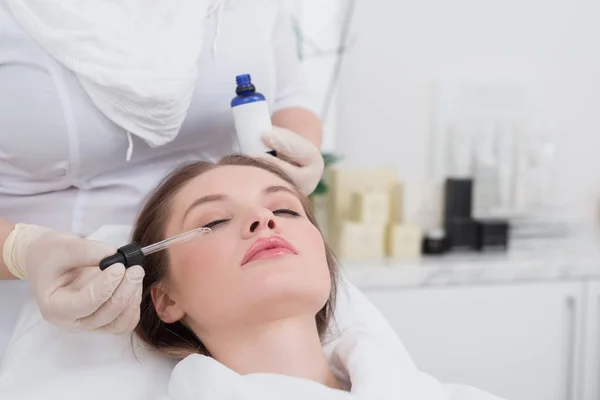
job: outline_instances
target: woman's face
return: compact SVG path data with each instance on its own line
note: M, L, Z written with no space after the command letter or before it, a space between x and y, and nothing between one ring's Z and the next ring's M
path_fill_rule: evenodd
M272 173L256 167L240 166L220 166L197 177L188 183L174 198L171 217L167 225L166 238L202 226L211 227L211 233L173 247L169 250L170 266L166 287L153 291L153 296L159 316L168 323L183 319L197 335L225 328L229 329L299 315L315 315L325 305L331 289L324 242L320 232L308 219L296 192L291 185Z

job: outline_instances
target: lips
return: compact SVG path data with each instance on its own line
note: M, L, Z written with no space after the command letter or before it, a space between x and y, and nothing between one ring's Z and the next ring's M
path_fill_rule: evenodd
M248 263L262 259L276 257L287 254L297 254L297 252L291 244L284 239L278 236L272 236L270 237L258 239L250 248L245 255L241 264L243 266Z

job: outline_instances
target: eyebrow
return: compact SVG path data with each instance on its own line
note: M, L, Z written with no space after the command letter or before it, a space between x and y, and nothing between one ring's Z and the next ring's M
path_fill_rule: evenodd
M199 198L194 201L187 209L184 214L182 219L182 223L186 220L187 216L191 211L199 206L207 203L224 201L230 198L229 196L222 194L211 194ZM281 185L273 185L265 188L263 191L264 194L271 194L279 192L286 192L291 194L298 198L298 194L293 190L285 186Z

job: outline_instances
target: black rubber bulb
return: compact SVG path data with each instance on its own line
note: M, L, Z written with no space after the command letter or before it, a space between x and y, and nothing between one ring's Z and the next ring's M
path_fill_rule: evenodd
M104 270L110 266L117 263L120 263L125 265L126 261L125 255L120 252L118 252L114 254L101 260L99 264L100 270Z
M127 268L132 266L137 265L143 266L145 260L145 256L140 245L134 242L132 242L119 248L116 253L101 260L99 264L99 269L103 270L116 263L121 263Z

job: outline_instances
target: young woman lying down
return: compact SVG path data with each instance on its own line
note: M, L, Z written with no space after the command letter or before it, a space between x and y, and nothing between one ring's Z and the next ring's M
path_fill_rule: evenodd
M169 386L169 398L176 400L229 399L428 399L496 399L474 388L444 385L390 355L390 351L359 329L351 329L332 338L328 328L335 317L333 313L338 282L338 267L317 226L307 198L301 195L290 179L274 166L245 156L227 156L217 164L201 162L185 166L168 176L147 201L134 228L133 239L143 246L204 225L212 229L212 233L148 256L142 299L141 320L136 332L147 344L165 354L182 359L173 372ZM327 357L324 348L333 338L335 346Z

